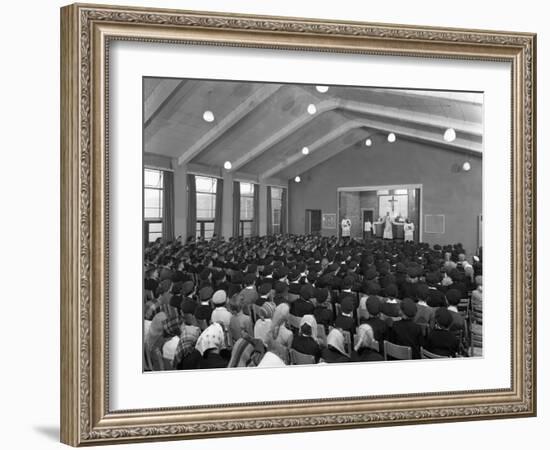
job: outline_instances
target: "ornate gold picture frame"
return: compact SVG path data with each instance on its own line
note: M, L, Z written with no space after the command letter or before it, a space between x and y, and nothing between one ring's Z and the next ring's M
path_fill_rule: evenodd
M350 22L344 23L323 20L257 16L75 4L61 9L61 441L74 446L170 439L189 439L221 436L308 431L346 428L532 416L536 414L536 209L536 127L535 104L536 72L536 38L534 34ZM142 42L199 44L240 47L484 61L503 61L511 64L512 132L511 235L512 259L511 276L511 387L504 389L278 402L114 411L109 406L108 260L109 252L108 230L109 152L108 70L110 44L118 39Z

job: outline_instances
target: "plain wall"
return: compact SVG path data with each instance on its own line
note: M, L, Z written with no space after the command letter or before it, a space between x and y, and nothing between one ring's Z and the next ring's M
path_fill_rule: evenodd
M476 251L478 236L478 215L482 213L482 159L449 149L398 138L393 144L388 143L381 134L374 139L374 145L369 148L360 144L353 146L301 175L302 183L289 182L289 229L291 233L305 233L305 209L321 209L323 213L337 213L337 188L344 187L422 184L422 214L445 214L445 232L441 234L427 233L423 230L422 240L431 244L444 244L461 242L469 254ZM471 170L467 172L459 170L463 163L468 160L471 164ZM335 235L338 229L330 230L323 229L322 235ZM361 227L360 222L351 227Z

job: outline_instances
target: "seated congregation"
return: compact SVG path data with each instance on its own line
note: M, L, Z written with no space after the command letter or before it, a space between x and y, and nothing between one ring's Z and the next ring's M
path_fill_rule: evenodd
M334 237L280 235L248 238L176 241L165 244L159 240L145 248L144 306L144 368L149 371L199 369L234 367L275 367L294 364L310 364L476 356L481 354L482 294L482 265L479 257L469 261L461 244L441 246L399 241L341 239Z

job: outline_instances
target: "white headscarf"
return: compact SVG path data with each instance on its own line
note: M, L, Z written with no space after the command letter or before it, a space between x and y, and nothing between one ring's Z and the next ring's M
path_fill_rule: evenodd
M318 337L317 336L317 324L316 320L314 316L307 314L309 315L304 315L300 320L299 326L301 330L302 325L307 324L311 327L312 332L311 337L317 341Z
M264 354L264 356L260 362L257 367L279 367L286 366L286 365L282 359L274 353L270 351Z
M276 308L272 319L271 328L272 338L276 339L279 333L280 328L288 319L290 312L290 306L286 303L280 303Z
M333 328L327 337L327 345L332 347L337 350L343 355L347 355L344 346L344 337L340 330L336 328Z
M207 350L212 349L221 349L225 342L224 336L224 332L222 326L218 323L212 323L209 327L205 329L199 337L195 346L196 349L203 355Z
M357 341L354 348L356 352L363 348L367 348L371 346L374 339L374 335L372 327L368 324L361 324L358 329L357 337Z

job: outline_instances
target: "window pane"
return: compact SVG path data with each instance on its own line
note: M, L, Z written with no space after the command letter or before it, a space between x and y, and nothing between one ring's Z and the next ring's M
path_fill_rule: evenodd
M395 195L408 195L408 190L406 189L395 189L394 192Z
M243 236L246 237L250 237L252 233L252 222L243 222Z
M272 198L272 202L279 200L279 202L282 198L282 188L277 188L273 187L271 188Z
M157 232L153 233L149 233L149 243L154 242L159 238L162 238L162 233L158 233Z
M253 195L254 193L254 184L252 183L245 183L241 182L240 185L240 194L243 195Z
M275 234L279 234L280 232L280 224L276 223L278 224L273 224L273 233Z
M144 189L144 216L147 218L162 218L162 200L163 194L162 190L156 189Z
M215 215L215 194L197 193L197 219L213 219Z
M217 185L217 179L209 177L200 177L198 176L195 178L196 182L196 192L215 194Z
M241 197L240 214L240 219L243 220L252 220L254 216L254 199L250 197Z
M161 232L162 230L162 223L154 222L150 223L149 224L149 232Z
M144 186L148 187L163 188L163 172L159 170L149 169L144 169Z
M205 222L204 225L205 232L204 234L206 239L210 239L213 237L214 231L214 223L212 222Z

